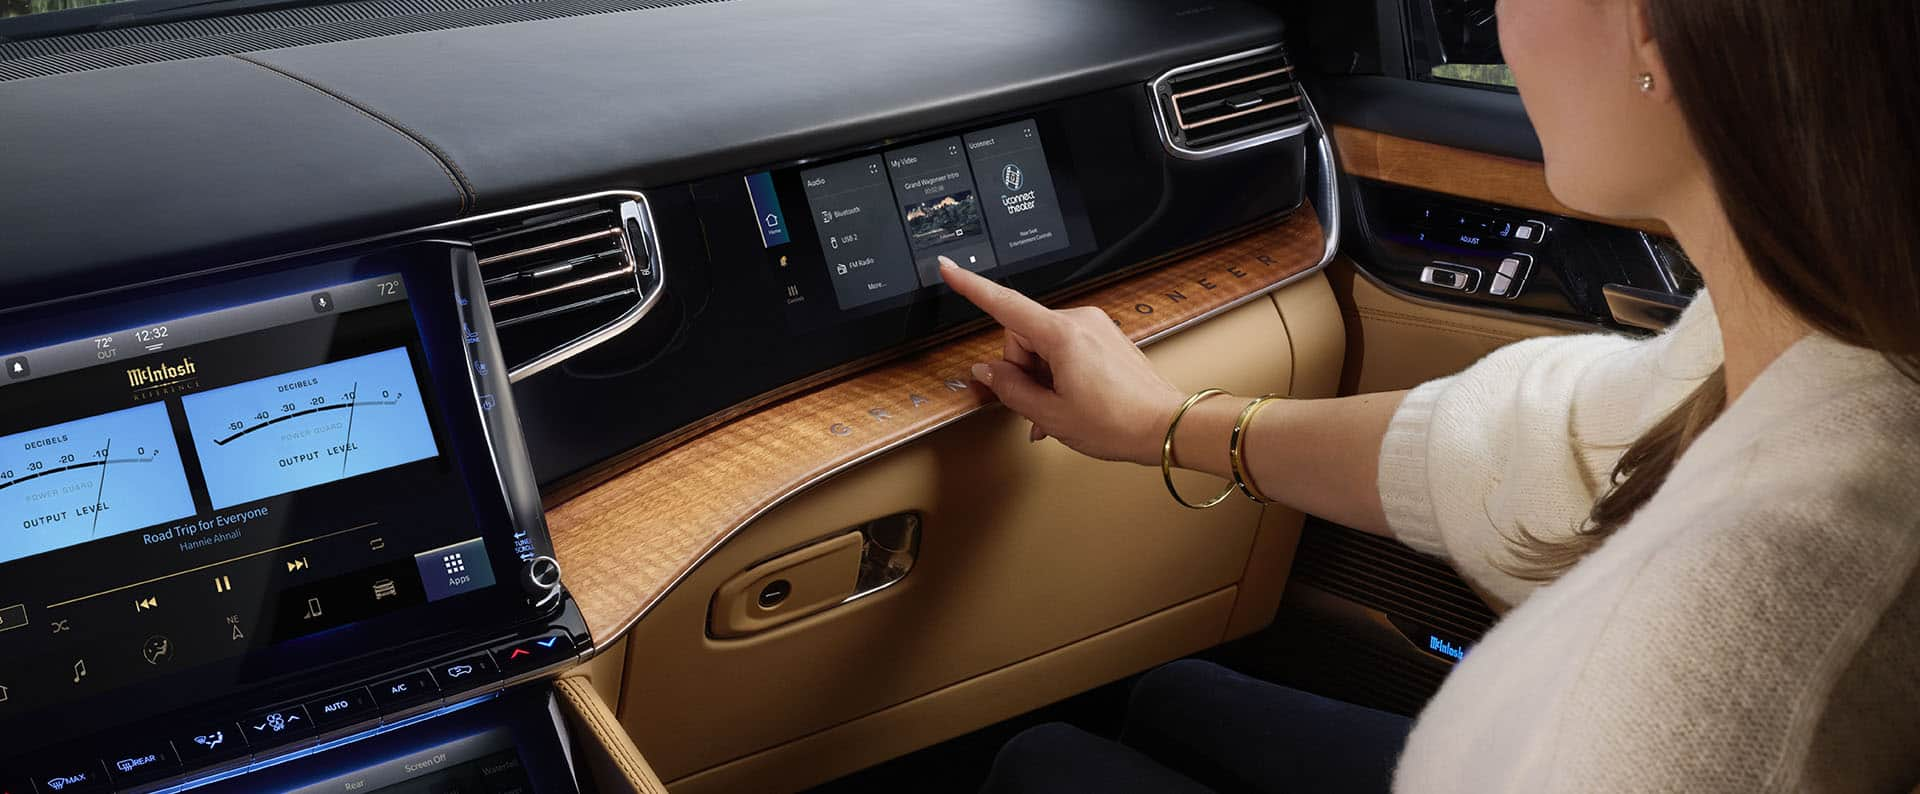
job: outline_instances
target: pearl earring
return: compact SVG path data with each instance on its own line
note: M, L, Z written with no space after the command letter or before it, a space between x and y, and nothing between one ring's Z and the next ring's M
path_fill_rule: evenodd
M1643 93L1650 93L1654 90L1655 78L1650 72L1643 72L1637 76L1637 83L1639 90Z

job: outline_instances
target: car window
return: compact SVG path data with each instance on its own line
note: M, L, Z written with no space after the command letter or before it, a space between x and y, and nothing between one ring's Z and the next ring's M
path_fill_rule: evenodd
M1476 64L1450 63L1434 65L1430 68L1429 76L1436 79L1510 88L1515 86L1511 70L1505 64Z

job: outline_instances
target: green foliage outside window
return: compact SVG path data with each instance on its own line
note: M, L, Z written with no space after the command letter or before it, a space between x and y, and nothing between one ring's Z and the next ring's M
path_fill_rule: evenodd
M1436 78L1487 85L1507 87L1514 87L1515 83L1510 69L1505 64L1442 64L1432 68L1431 75Z

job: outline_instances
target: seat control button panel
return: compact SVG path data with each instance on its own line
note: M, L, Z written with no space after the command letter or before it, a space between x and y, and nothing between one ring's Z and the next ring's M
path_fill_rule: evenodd
M1532 269L1533 257L1526 254L1515 253L1504 257L1500 263L1488 291L1493 296L1509 298L1515 297L1521 292Z
M1477 268L1445 262L1435 262L1421 270L1420 279L1423 284L1470 294L1477 289L1481 274Z

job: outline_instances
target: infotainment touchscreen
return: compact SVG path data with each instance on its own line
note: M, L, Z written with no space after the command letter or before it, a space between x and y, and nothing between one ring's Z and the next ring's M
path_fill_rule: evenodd
M834 306L842 316L901 305L917 292L939 287L938 260L942 255L971 270L1003 276L1089 251L1093 244L1083 222L1070 229L1069 215L1080 214L1073 198L1058 185L1039 119L1027 118L786 171L751 174L746 179L764 244L779 257L777 271L804 261L825 276ZM794 273L785 286L787 303L798 317L822 318L822 308L806 305L813 278ZM807 235L791 227L782 206L804 206ZM787 181L798 181L800 201L780 199ZM804 254L791 249L811 243Z
M106 706L129 712L168 700L180 701L403 646L461 625L465 613L505 601L518 560L500 514L501 488L488 459L474 460L480 411L461 349L451 291L410 301L413 281L398 271L372 272L359 268L242 283L253 294L243 299L189 291L130 303L104 320L152 319L0 354L0 694L0 723L39 712L75 719ZM443 346L422 335L427 326L445 326ZM429 322L420 309L432 302L448 306Z

